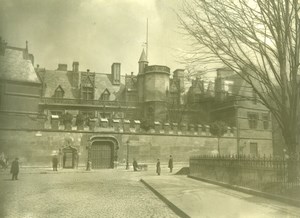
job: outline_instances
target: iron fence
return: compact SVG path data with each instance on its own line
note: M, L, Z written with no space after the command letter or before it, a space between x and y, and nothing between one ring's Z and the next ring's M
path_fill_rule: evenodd
M283 193L296 187L300 189L300 181L299 177L300 161L299 157L292 159L281 158L269 156L252 156L248 155L222 156L212 156L202 155L200 156L194 156L190 158L190 175L201 178L222 182L227 184L240 186L278 194ZM291 173L294 173L292 181L289 177Z

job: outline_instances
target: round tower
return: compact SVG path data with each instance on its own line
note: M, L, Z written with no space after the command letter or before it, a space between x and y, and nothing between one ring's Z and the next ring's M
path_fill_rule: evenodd
M167 116L167 93L169 89L170 73L170 68L164 66L155 65L151 66L146 66L144 70L143 78L144 82L144 89L143 93L144 97L144 117L149 119L153 121L165 121Z

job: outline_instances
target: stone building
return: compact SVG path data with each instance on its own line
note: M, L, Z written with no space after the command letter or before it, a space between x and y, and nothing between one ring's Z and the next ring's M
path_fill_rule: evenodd
M71 162L67 162L69 167L74 167L76 157L83 165L91 158L97 168L108 168L113 167L114 162L134 157L141 161L148 162L155 161L159 156L163 160L172 154L176 157L177 161L188 161L189 155L202 154L209 154L216 149L216 138L210 134L209 125L213 121L222 120L227 123L228 129L222 140L221 154L227 155L238 154L272 154L272 126L269 113L257 100L251 89L240 79L228 69L218 69L215 81L205 81L199 77L195 78L188 88L185 84L185 71L177 68L172 74L168 66L150 65L143 50L138 63L138 73L122 74L121 69L121 63L113 63L110 73L97 72L80 69L80 63L73 61L71 69L65 64L59 64L56 70L49 70L38 66L34 70L33 55L29 54L27 44L25 49L11 47L1 40L0 60L1 90L0 95L1 121L0 140L2 146L11 153L19 153L29 165L34 162L38 165L45 164L45 158L51 154L66 155ZM19 133L24 140L14 141L13 130ZM83 127L79 127L79 116L82 120ZM70 122L68 126L64 121L67 116ZM145 128L145 123L149 124L149 128Z
M0 38L0 121L2 128L37 128L39 125L39 105L41 94L41 83L33 67L34 62L33 55L28 52L28 45L26 41L26 48L20 48L8 46L6 42Z

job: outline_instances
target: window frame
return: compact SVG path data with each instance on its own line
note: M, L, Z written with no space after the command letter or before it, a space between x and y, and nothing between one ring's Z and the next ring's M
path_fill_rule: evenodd
M252 129L257 129L258 125L258 122L259 116L257 112L249 112L247 113L249 128Z

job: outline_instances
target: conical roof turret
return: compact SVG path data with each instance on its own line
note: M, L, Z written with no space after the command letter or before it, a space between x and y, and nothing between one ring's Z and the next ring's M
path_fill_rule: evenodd
M143 50L140 57L139 62L148 62L146 54L144 50L143 48Z

